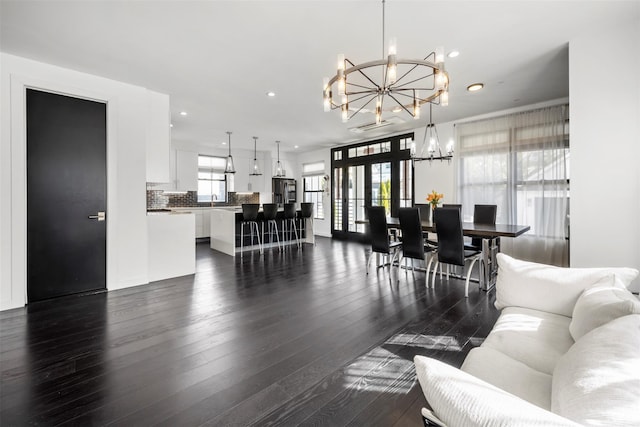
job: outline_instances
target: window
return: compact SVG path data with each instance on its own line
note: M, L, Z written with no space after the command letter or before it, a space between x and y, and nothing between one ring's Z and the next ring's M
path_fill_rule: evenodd
M474 204L490 203L498 206L497 223L512 223L530 225L530 231L517 239L504 239L504 244L512 246L511 254L529 260L559 265L568 265L569 171L570 156L569 147L568 106L559 105L476 122L457 124L456 129L459 151L459 199L462 203L465 220L471 220Z
M206 203L215 202L226 202L227 190L227 179L224 173L226 159L222 157L218 157L198 155L198 187L197 198L198 202Z
M318 162L314 163L303 164L302 172L303 176L303 200L307 203L314 203L314 211L313 215L314 219L324 219L324 212L323 197L325 188L324 167L324 162Z

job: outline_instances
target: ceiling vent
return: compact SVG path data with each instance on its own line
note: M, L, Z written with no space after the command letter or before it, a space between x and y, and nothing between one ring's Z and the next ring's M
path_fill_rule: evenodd
M390 125L399 124L405 123L405 121L399 117L393 116L388 119L382 120L381 123L377 124L374 122L368 123L360 126L349 128L350 131L354 133L362 133L383 128Z

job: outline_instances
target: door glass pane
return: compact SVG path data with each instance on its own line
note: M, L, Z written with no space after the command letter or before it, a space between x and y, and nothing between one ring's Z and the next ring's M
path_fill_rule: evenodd
M372 198L372 206L384 206L387 215L390 215L391 201L391 162L386 162L382 163L376 163L371 165L371 176Z
M399 162L400 168L400 207L412 207L412 177L411 160L402 160Z
M334 168L333 187L334 199L333 214L333 218L334 230L342 231L342 222L343 210L342 206L343 200L343 194L342 190L343 180L343 168Z
M356 224L355 221L365 219L364 213L365 211L365 188L364 165L359 165L357 166L350 166L348 169L348 210L348 231L364 233L364 224Z

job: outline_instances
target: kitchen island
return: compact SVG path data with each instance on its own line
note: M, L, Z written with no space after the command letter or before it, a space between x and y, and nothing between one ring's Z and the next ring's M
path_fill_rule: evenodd
M240 226L242 219L242 208L239 206L229 206L225 207L212 208L210 215L210 245L211 249L217 250L234 257L240 250ZM306 234L300 238L302 243L314 243L313 222L308 218L305 222ZM289 238L283 239L281 226L282 214L282 209L279 209L277 219L280 239L283 244L288 245L292 245L296 244L295 235L291 241ZM245 250L257 249L257 246L251 246L246 235L244 246ZM262 221L262 211L259 212L258 219L260 225ZM273 245L276 245L275 240Z

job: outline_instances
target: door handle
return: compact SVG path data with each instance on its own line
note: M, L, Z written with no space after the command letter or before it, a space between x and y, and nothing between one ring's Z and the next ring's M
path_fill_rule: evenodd
M106 215L104 211L101 211L96 214L98 215L89 215L88 218L91 219L95 219L98 221L105 221L106 217Z

